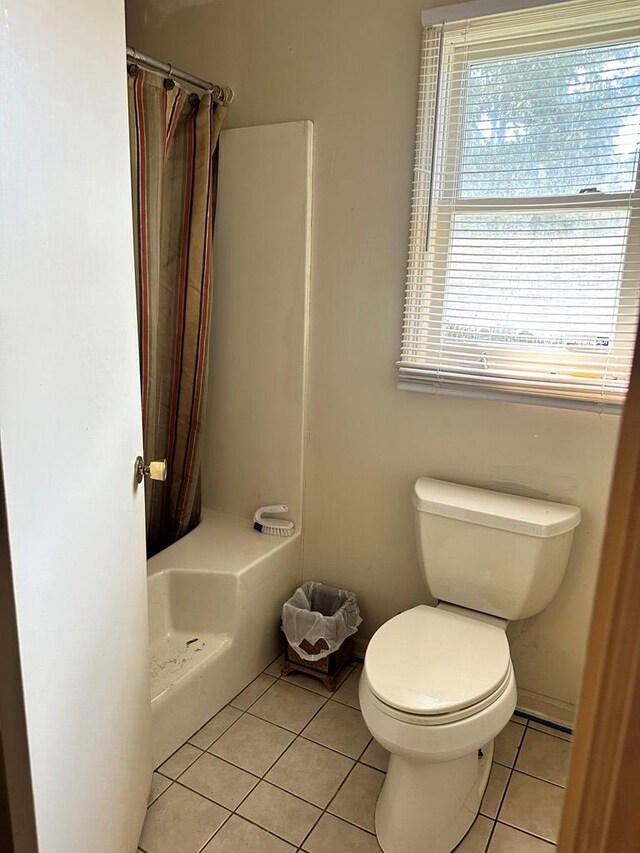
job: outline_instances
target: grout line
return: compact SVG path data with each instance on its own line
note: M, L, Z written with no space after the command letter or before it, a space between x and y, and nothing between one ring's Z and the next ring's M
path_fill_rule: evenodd
M221 731L207 747L202 750L207 751L213 743L227 731L239 718L244 712L234 706L227 704L215 714L199 729L190 736L186 743L200 749L203 749L192 742L191 739L199 733L215 719L225 710L229 708L234 711L238 712L238 716Z
M266 771L258 778L262 779L273 767L288 750L290 748L297 738L296 733L284 728L280 726L275 726L283 731L284 731L288 734L293 736L291 741L278 756L268 767ZM243 712L239 718L235 721L233 725L234 725L244 716L249 716L257 720L268 723L269 722L247 712ZM227 760L227 762L238 768L250 773L252 771L247 770L239 765ZM256 773L252 773L252 775L256 776ZM215 752L210 754L215 755ZM214 743L218 742L216 740Z
M555 849L557 849L557 844L549 839L526 830L519 826L499 820L501 809L514 773L518 773L538 780L564 790L563 786L556 785L556 784L516 769L517 761L525 738L523 737L517 751L513 767L510 774L500 806L498 810L490 838L491 839L498 823L522 833L528 836L544 842L551 845ZM529 724L530 720L528 719L525 729L525 735L529 728ZM531 731L539 731L536 729L531 729Z
M358 763L362 763L366 766L371 766L361 761L361 757L369 746L372 738L370 738L364 748L355 756L342 752L319 741L317 741L301 732L297 736L308 742L327 749L336 754L349 759ZM378 769L373 767L370 769Z
M242 708L232 703L236 699L257 680L258 677L248 685L229 702L228 705L236 710L243 712L243 713L247 711L257 703L261 699L277 684L278 680L274 678L273 683L268 686L262 693L245 708Z
M302 732L298 732L294 732L268 720L263 719L254 714L249 713L249 710L243 710L229 703L213 715L204 725L205 726L219 714L225 707L231 707L235 710L239 711L239 716L216 737L208 747L204 750L187 740L171 755L175 755L183 746L188 745L194 748L199 754L188 766L184 768L176 779L172 779L164 774L160 774L170 782L169 787L153 801L155 802L167 792L173 785L177 785L205 799L220 808L224 809L228 813L221 825L216 830L200 849L199 853L208 845L215 836L224 826L232 815L236 815L241 819L245 820L270 835L283 841L291 846L293 850L301 850L304 844L319 822L324 814L329 814L336 819L341 820L347 824L375 838L374 834L352 822L347 819L332 815L327 810L354 770L358 763L367 768L384 774L384 771L380 771L376 768L371 767L360 760L368 748L373 738L370 738L363 749L359 754L359 758L355 759L329 747L312 741L308 738L302 737ZM267 775L275 765L293 745L301 737L306 743L313 743L318 746L326 749L342 758L352 762L352 765L345 777L329 800L326 806L322 807L288 791L275 783L266 779ZM213 753L209 753L209 749L245 715L249 716L275 726L293 736L292 741L265 771L260 777L244 768L218 756ZM320 811L317 818L298 846L242 815L238 814L238 810L258 786L261 781L282 791L290 796L294 797ZM190 787L179 780L184 773L198 760L206 753L254 777L257 781L236 807L235 809L231 810L216 801L210 797ZM303 728L303 731L334 696L324 697L314 691L306 691L324 700ZM352 665L348 670L341 684L344 683L354 669ZM267 689L256 701L272 688L277 680L283 679L275 679L274 684L270 685ZM299 685L289 685L303 689L307 689ZM249 708L253 707L254 702ZM165 760L168 761L171 756Z
M281 840L299 852L303 853L305 845L325 814L336 820L340 820L375 839L375 834L346 818L331 813L329 809L354 772L358 764L370 770L384 774L387 773L363 761L363 757L373 741L373 737L369 739L356 758L327 745L313 740L304 734L307 728L330 700L361 713L360 709L336 698L336 693L357 668L357 663L345 666L345 675L335 692L327 696L310 689L304 684L289 684L315 696L322 701L318 708L300 731L292 731L284 726L250 712L255 704L273 688L278 681L287 684L286 677L272 675L264 671L257 676L238 695L264 674L274 679L272 684L245 709L233 705L233 699L211 717L198 731L207 725L226 708L231 708L238 713L238 717L212 740L205 750L187 740L166 761L175 755L184 745L189 745L199 753L193 761L174 779L157 769L154 771L171 783L148 807L152 805L176 784L225 810L227 815L222 823L200 849L200 853L226 824L232 815L244 820L270 835ZM270 772L299 739L325 749L351 762L351 767L324 807L310 801L266 778ZM292 736L292 740L264 772L260 775L217 755L209 750L245 715L274 726ZM318 814L300 843L296 844L237 812L256 790L261 782L271 786L318 810ZM180 781L185 772L206 753L254 778L256 781L234 809L230 809L208 796ZM493 763L504 768L508 771L507 781L494 818L482 815L486 819L490 820L492 825L484 850L488 852L498 823L512 828L530 837L557 846L548 839L507 823L498 819L515 772L544 782L562 790L564 786L515 768L531 722L535 722L550 730L543 732L536 728L531 730L559 739L554 730L570 734L558 726L554 726L546 721L516 712L522 721L521 725L523 732L511 766L501 764L494 759ZM270 666L280 658L279 654L268 666Z
M327 811L334 801L353 773L356 767L358 762L355 762L340 784L335 792L330 799L325 808L325 811Z
M200 753L182 770L178 774L175 778L170 777L166 772L161 772L158 768L154 771L167 778L172 778L172 781L176 781L183 773L197 761L206 750L203 750L187 741L187 742L180 747L165 761L168 761L182 749L183 747L188 746L196 750ZM165 762L159 767L164 766Z
M157 769L152 772L156 773L166 779L167 779L172 782L176 781L169 776L168 777L165 773L161 773L160 770Z
M505 822L496 820L495 823L498 824L498 823L511 829L514 829L523 834L534 839L545 842L547 844L551 845L554 849L557 848L557 844L549 839L539 835L537 835L529 831Z
M279 835L272 830L270 830L260 824L257 823L253 820L243 815L238 814L236 810L230 814L228 819L232 816L236 816L240 819L249 823L266 833L286 843L291 846L293 850L297 849L295 843ZM220 827L212 837L213 838L222 827ZM210 838L207 844L212 840Z
M523 727L523 735L519 742L514 759L513 764L509 769L509 773L503 794L500 800L486 846L484 851L488 851L490 847L501 810L503 806L508 793L515 766L516 766L520 753L523 744L529 727L529 721L527 718L527 721Z
M246 770L228 761L225 762L234 767L252 775L257 779L256 783L241 801L235 809L231 810L204 794L191 788L183 783L176 780L171 784L178 784L187 789L203 797L217 806L222 808L229 812L228 816L211 838L205 843L208 844L218 831L219 832L232 814L236 814L240 818L249 822L261 829L293 846L295 850L303 847L295 848L294 844L281 836L256 823L245 816L238 813L238 810L256 788L261 781L276 788L316 809L320 812L317 818L302 840L301 845L302 845L307 841L309 836L325 813L337 819L341 820L349 825L370 835L375 838L375 834L359 826L348 819L334 815L327 811L328 808L355 768L359 761L350 758L341 753L335 753L342 757L352 761L353 765L334 793L325 807L320 806L316 803L313 803L298 795L291 792L272 781L265 778L272 768L284 755L301 735L297 735L294 739L284 751L265 772L261 777L257 777ZM362 765L370 769L376 770L376 768L369 768L368 765Z
M329 803L324 807L310 801L306 799L298 794L294 794L274 781L265 778L260 781L262 781L296 798L301 800L305 803L319 809L323 812L328 808L335 794L331 796ZM352 768L348 771L347 776L350 775ZM341 787L345 780L338 786Z
M531 773L524 771L514 766L514 771L520 774L552 786L558 788L563 791L566 790L566 785L562 785L558 783L553 782L549 780Z
M198 853L202 853L205 848L212 840L215 836L225 825L232 815L231 811L225 818L221 824L200 848L199 847Z
M322 709L327 702L323 702L321 706L314 712L312 717L304 724L303 728L298 731L290 729L285 726L262 717L255 713L252 713L250 710L243 712L256 719L274 726L279 729L286 731L299 737L301 734Z

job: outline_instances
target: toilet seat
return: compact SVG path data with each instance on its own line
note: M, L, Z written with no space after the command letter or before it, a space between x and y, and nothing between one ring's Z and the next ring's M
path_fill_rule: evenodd
M497 690L479 702L467 707L452 712L440 714L417 714L404 711L382 702L374 692L370 690L371 701L376 708L390 718L412 725L423 726L446 726L447 724L459 722L474 716L496 703L508 689L513 680L513 671L511 665L504 680Z
M421 605L392 618L378 630L368 645L365 661L365 670L371 693L389 716L423 725L439 725L459 720L477 713L497 700L508 686L512 671L509 648L504 628L439 608Z

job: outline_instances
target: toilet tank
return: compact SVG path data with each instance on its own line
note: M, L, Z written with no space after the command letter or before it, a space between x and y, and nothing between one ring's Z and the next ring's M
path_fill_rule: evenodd
M427 585L436 599L510 620L527 618L543 610L555 596L563 578L571 550L574 529L580 522L581 516L579 507L519 496L423 477L415 482L413 502L415 508L418 550Z

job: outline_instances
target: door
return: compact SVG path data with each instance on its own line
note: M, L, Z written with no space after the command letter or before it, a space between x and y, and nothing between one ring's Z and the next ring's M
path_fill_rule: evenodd
M32 815L40 853L134 853L142 824L150 774L146 593L143 488L134 487L134 459L142 450L128 145L123 0L4 0L0 60L0 442L6 512L0 562L3 575L0 623L6 632L13 621L21 689L5 645L0 660L0 720L7 785L17 853L35 850L27 828L24 779L30 777Z

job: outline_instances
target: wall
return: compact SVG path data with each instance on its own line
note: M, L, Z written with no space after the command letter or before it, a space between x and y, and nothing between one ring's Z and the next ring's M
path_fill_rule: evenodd
M213 275L215 284L209 359L205 445L202 462L203 506L250 518L257 507L284 502L290 509L286 516L301 525L311 235L311 197L313 125L308 121L221 131L220 162Z
M559 595L544 614L509 627L522 705L568 720L577 697L618 425L617 417L503 403L447 398L396 390L394 364L399 352L414 138L420 34L419 12L426 0L326 0L220 0L202 4L174 3L172 12L150 0L128 1L128 43L206 78L231 84L238 94L228 116L227 127L303 119L313 119L316 133L309 418L310 436L306 481L304 572L306 576L353 588L361 598L365 636L398 611L428 599L416 558L410 497L413 480L422 474L505 489L578 504L584 512L567 575Z
M0 60L2 136L0 175L1 294L0 299L0 435L7 524L0 520L0 640L17 635L24 713L10 692L19 690L15 644L0 646L0 721L18 853L34 853L33 837L18 824L25 804L16 802L18 743L26 727L39 853L133 853L137 848L150 782L148 652L143 489L133 489L134 460L142 445L132 233L124 25L124 11L119 0L8 0L3 4ZM10 544L10 580L5 540Z

